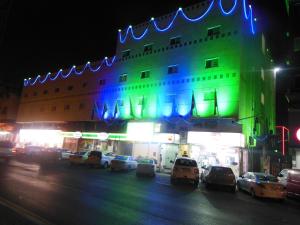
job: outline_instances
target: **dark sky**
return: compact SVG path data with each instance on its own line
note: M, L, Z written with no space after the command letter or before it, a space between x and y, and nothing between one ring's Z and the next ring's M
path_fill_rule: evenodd
M22 83L23 78L31 77L70 66L74 64L79 65L89 61L95 61L114 54L117 37L117 29L126 27L130 24L135 24L146 21L153 16L156 17L175 10L180 6L184 7L200 1L201 0L176 0L142 1L130 0L116 1L112 0L108 1L98 0L71 1L61 0L45 0L35 1L13 0L12 5L8 19L7 28L4 34L4 40L0 47L0 80L5 81L11 81L15 83ZM282 32L284 28L283 24L285 11L284 7L283 0L249 0L254 7L255 13L261 23L269 33L271 43L275 46L281 42ZM275 59L281 60L281 48L274 48Z

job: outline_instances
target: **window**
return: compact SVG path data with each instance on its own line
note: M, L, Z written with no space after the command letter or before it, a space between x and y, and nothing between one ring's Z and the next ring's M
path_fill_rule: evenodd
M181 38L179 35L178 37L174 37L170 39L170 45L173 46L173 45L177 45L181 44Z
M265 69L261 68L261 78L264 82L265 79L264 70Z
M43 94L45 95L48 94L48 90L44 90Z
M214 27L208 28L207 35L208 36L210 37L216 35L220 35L220 27L222 26L218 26Z
M144 53L152 53L153 48L153 44L146 44L148 45L144 45Z
M118 106L123 107L124 105L124 101L120 99L118 100L117 101Z
M205 67L206 69L211 68L218 67L219 65L219 59L218 58L215 58L211 59L207 59L205 65Z
M55 88L55 93L58 93L60 90L60 88Z
M204 93L204 101L208 101L215 100L215 91L210 91L212 92L208 92Z
M261 102L264 106L265 100L265 98L263 93L261 93Z
M130 54L131 50L129 49L130 50L126 50L122 52L122 58L125 58L130 56Z
M104 86L106 82L103 78L102 80L99 80L99 85L103 86L103 84Z
M141 79L145 79L150 77L150 71L145 71L141 72Z
M64 106L64 109L65 111L70 110L70 105L68 104Z
M144 102L144 97L140 97L138 100L138 104L139 106L143 106Z
M68 88L68 92L69 91L73 90L73 86L68 86L67 90Z
M126 82L127 80L127 74L122 74L121 76L120 74L119 81L120 82Z
M178 65L171 65L173 66L169 66L168 69L168 74L174 74L178 73Z

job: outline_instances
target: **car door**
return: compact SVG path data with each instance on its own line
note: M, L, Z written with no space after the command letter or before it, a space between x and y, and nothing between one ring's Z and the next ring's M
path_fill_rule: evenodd
M245 190L249 192L250 193L252 187L255 182L255 175L253 173L249 173L247 178L246 181Z
M243 190L245 190L246 184L246 178L248 177L248 173L246 173L243 175L242 176L239 180L239 187Z

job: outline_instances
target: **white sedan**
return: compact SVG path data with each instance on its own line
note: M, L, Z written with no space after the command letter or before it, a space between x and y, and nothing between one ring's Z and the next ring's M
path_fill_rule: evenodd
M128 156L118 155L112 160L111 161L111 171L129 170L136 169L137 167L137 161L134 160L132 156Z
M151 159L142 159L144 160L139 160L138 163L136 172L136 176L142 176L142 175L154 177L156 174L156 168L155 161Z

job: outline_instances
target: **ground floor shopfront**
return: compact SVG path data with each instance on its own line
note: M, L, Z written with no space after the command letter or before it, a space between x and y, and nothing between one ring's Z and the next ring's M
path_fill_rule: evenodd
M242 133L224 132L190 131L188 130L179 134L175 133L164 133L161 124L152 122L128 122L126 133L86 132L53 130L31 129L21 129L18 138L18 145L22 146L31 145L52 148L66 148L72 151L95 150L106 152L111 152L122 155L130 155L136 158L150 158L155 160L160 170L170 170L176 157L187 155L197 161L199 167L203 167L211 165L230 166L237 175L248 170L248 152L245 148L245 137Z

